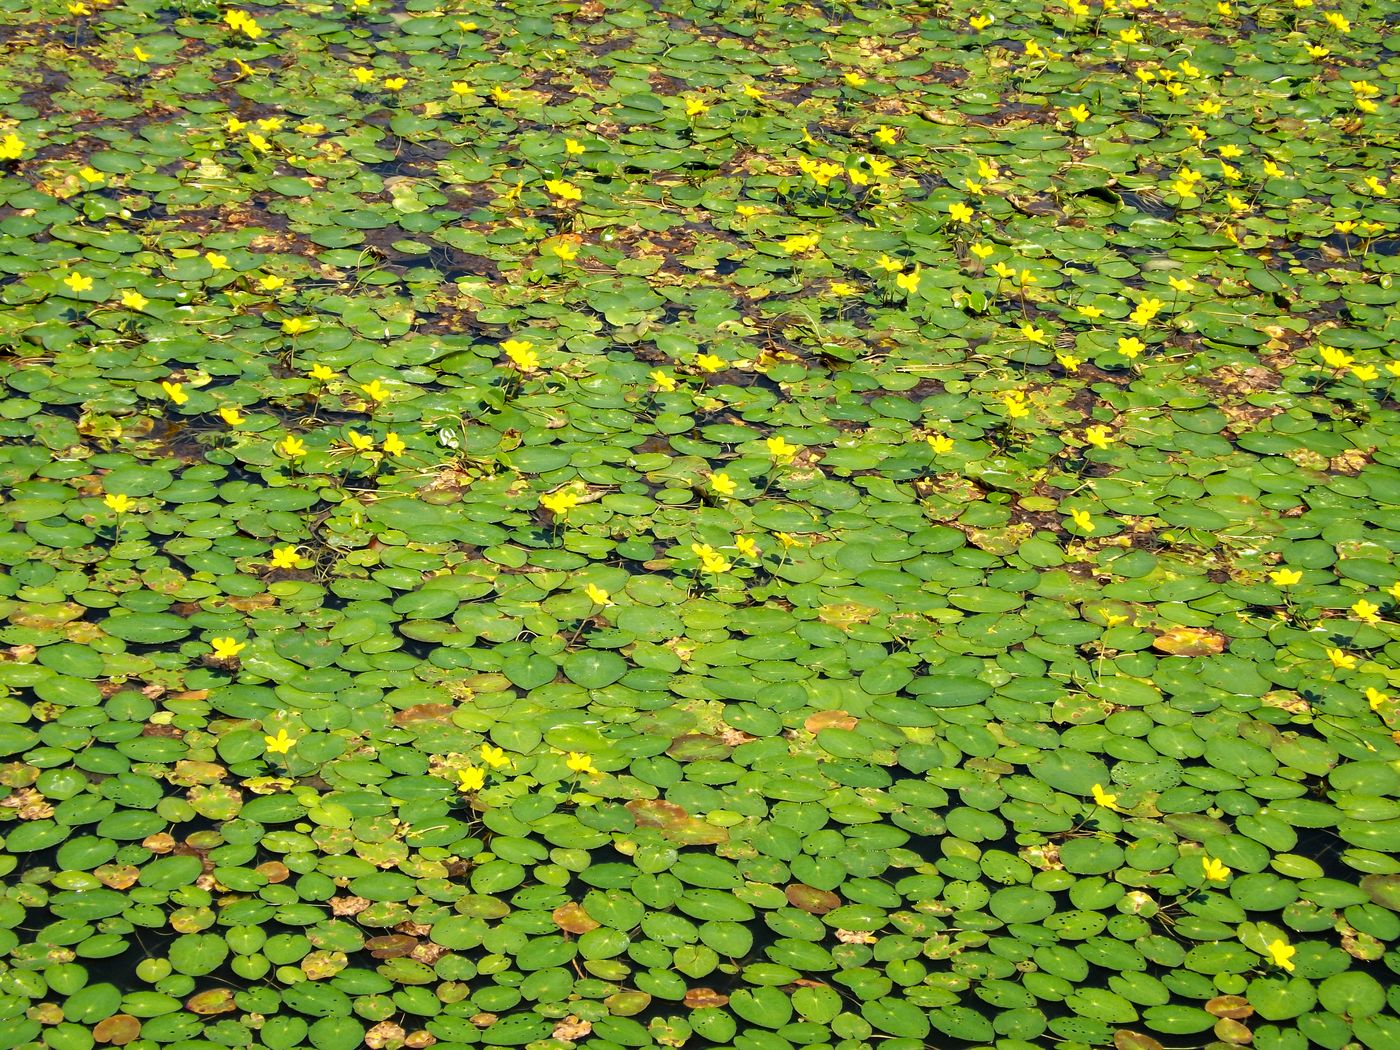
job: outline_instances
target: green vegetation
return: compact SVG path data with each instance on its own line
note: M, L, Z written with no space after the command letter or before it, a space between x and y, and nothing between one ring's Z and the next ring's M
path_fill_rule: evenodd
M469 1047L868 1050L1400 1047L1400 450L1396 16L1392 4L1327 0L948 3L349 0L216 7L210 0L0 3L0 1049L332 1050Z

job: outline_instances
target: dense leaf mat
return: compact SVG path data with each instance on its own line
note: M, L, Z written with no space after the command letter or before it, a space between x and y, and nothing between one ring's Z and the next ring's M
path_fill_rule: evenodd
M1400 1046L1400 644L1400 448L1395 111L1400 23L1393 4L1327 0L804 4L765 2L268 3L0 3L0 619L0 1046L355 1050L408 1047L1069 1048Z

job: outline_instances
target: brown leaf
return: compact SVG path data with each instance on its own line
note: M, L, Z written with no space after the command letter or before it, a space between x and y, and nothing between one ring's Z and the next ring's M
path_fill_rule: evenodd
M1205 1005L1204 1010L1219 1018L1228 1018L1239 1019L1249 1017L1255 1012L1254 1008L1245 998L1235 995L1222 995L1211 999Z
M1209 629L1177 626L1169 629L1155 638L1152 644L1158 650L1177 656L1199 656L1219 654L1225 650L1225 637L1222 633Z
M572 1014L557 1022L552 1034L553 1039L572 1042L590 1034L592 1030L592 1021L582 1020Z
M1118 1030L1114 1036L1114 1044L1115 1050L1164 1050L1162 1044L1154 1038L1144 1034L1128 1030Z
M811 715L805 720L804 727L807 732L814 734L823 729L832 727L850 730L854 729L858 723L857 719L843 710L831 710L818 712Z
M409 956L418 945L417 938L398 934L373 937L366 941L364 946L376 959L388 959Z
M234 1011L237 1007L234 1001L232 990L225 988L216 988L194 994L186 1002L187 1009L196 1014L203 1015L212 1015Z
M684 1004L691 1009L714 1007L724 1007L729 1001L729 997L708 987L699 987L686 990L684 998Z
M1240 1021L1230 1018L1222 1018L1216 1022L1213 1031L1217 1038L1224 1042L1235 1045L1243 1045L1251 1043L1253 1039L1253 1034L1249 1027Z
M552 913L553 921L563 930L573 934L580 935L598 928L601 924L588 915L580 903L570 902L556 908Z
M404 1044L406 1035L405 1030L397 1024L391 1021L381 1021L366 1032L364 1039L365 1045L373 1050L391 1050Z
M133 1016L119 1013L110 1016L98 1022L93 1030L93 1037L96 1042L120 1046L128 1044L138 1038L141 1028L141 1022Z
M800 883L794 883L784 889L788 900L794 907L814 915L824 915L840 905L840 899L834 892L822 890Z
M638 827L657 828L668 841L684 845L715 845L729 842L729 834L727 829L709 823L700 818L691 816L679 805L657 799L637 799L626 803L626 807L633 815Z

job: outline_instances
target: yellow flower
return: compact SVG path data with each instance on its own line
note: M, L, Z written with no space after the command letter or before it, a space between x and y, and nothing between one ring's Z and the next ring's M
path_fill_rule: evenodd
M129 309L138 310L143 310L149 302L147 298L138 292L128 289L123 292L120 299L121 305Z
M406 85L407 81L405 77L398 77L386 78L383 83L384 89L391 92L398 92Z
M571 138L565 138L565 145L566 153L570 155L579 155L586 152L586 148L583 144L576 140Z
M295 567L300 559L295 545L287 545L282 547L274 548L271 555L270 563L274 568L287 569Z
M833 281L829 287L829 291L834 295L841 297L847 297L859 293L859 288L847 282L841 281Z
M1326 653L1334 668L1336 669L1353 670L1356 666L1356 657L1338 648L1327 648Z
M706 373L713 373L721 369L725 364L724 360L716 355L705 353L701 353L696 355L694 362L696 366Z
M545 181L545 188L552 194L562 200L581 201L582 193L578 187L566 180L558 179L553 179Z
M778 532L774 534L786 550L796 546L802 546L802 541L796 537L786 532Z
M225 423L231 426L237 426L246 421L246 417L234 406L221 406L218 413Z
M1223 108L1222 105L1211 100L1203 100L1197 107L1200 112L1207 116L1215 116L1220 114Z
M648 377L652 382L656 389L665 392L672 392L677 388L677 384L674 378L659 370L653 370Z
M1022 396L1017 391L1004 396L1003 403L1009 418L1013 420L1029 416L1029 410Z
M1117 349L1120 354L1130 359L1134 359L1146 349L1145 343L1135 337L1120 337L1117 341Z
M816 247L820 239L820 234L811 234L790 236L782 242L782 249L790 254L800 254L811 250Z
M246 643L238 641L231 637L217 637L210 640L213 651L212 655L217 659L226 660L235 658L246 647Z
M1096 425L1085 428L1084 436L1086 441L1091 445L1100 449L1107 449L1113 440L1110 428L1102 425Z
M1350 611L1363 621L1374 624L1380 622L1379 613L1380 607L1364 599L1360 599L1350 607Z
M1379 372L1371 365L1352 365L1351 370L1352 374L1360 381L1364 383L1375 381L1379 376Z
M779 435L766 439L765 444L769 453L777 463L789 463L801 450L801 446L792 445Z
M7 134L0 141L0 160L7 161L18 160L27 146L26 141L12 132Z
M1367 687L1365 694L1366 698L1372 711L1378 711L1380 707L1389 702L1389 696L1373 687Z
M1072 355L1066 354L1056 354L1057 361L1065 371L1072 374L1076 372L1083 360Z
M882 180L889 177L894 167L894 162L889 160L884 160L872 157L867 157L866 161L875 177Z
M932 451L936 455L943 455L952 451L955 445L955 440L944 435L934 435L928 435L925 439Z
M1046 333L1041 329L1029 323L1023 323L1020 328L1022 336L1029 341L1038 344L1045 344L1047 341Z
M63 278L63 283L72 291L76 293L90 290L93 286L93 278L83 275L77 271L72 271Z
M763 90L756 88L752 83L744 86L742 92L745 97L757 101L761 101L765 99L765 94Z
M1072 509L1070 514L1075 526L1085 533L1092 533L1097 530L1091 516L1087 511L1080 509Z
M914 295L917 291L921 280L922 268L921 264L916 264L913 270L907 273L896 274L895 281L897 286L909 295Z
M288 458L298 458L307 454L307 447L301 439L292 435L288 435L279 443L275 447L277 451Z
M567 754L566 765L570 770L576 773L587 773L593 775L601 775L593 765L591 757L586 754L572 751Z
M683 100L686 116L691 117L699 116L709 111L710 106L698 97L688 97Z
M149 61L150 55L139 46L133 46L132 53L136 60L142 62Z
M1286 971L1292 973L1295 969L1295 964L1291 961L1297 950L1281 938L1273 941L1266 946L1271 961Z
M722 556L715 553L706 553L701 556L701 568L704 572L716 575L729 571L732 567L731 563Z
M183 387L181 383L168 381L162 381L161 385L168 398L177 405L182 405L188 401L188 395L183 391Z
M751 538L741 535L735 535L734 540L735 548L745 557L756 560L760 557L760 550L756 542Z
M1091 115L1090 111L1087 106L1081 103L1067 108L1064 112L1076 123L1082 123L1088 120Z
M985 260L995 250L993 246L980 243L974 243L969 246L969 250L980 259Z
M299 317L289 317L281 319L281 327L284 334L295 336L311 329L315 325L303 318Z
M507 767L510 763L503 749L483 743L480 749L481 758L490 768L495 769Z
M568 262L572 261L578 257L578 250L567 242L559 241L549 245L549 251L554 255L563 261Z
M1168 278L1168 282L1174 291L1181 293L1188 293L1194 290L1194 283L1188 279L1182 279L1172 276Z
M856 72L847 72L843 74L843 79L848 86L855 87L861 87L867 83L867 78Z
M286 283L284 278L274 275L264 275L258 282L259 287L265 291L276 291L283 287Z
M94 169L90 166L85 166L77 172L84 182L91 184L95 184L104 180L104 174Z
M374 70L364 67L355 67L350 70L351 75L359 85L366 85L373 81L376 75Z
M891 127L881 127L875 131L874 138L883 145L887 146L894 145L898 138L900 132L896 129Z
M216 271L227 269L229 268L227 257L221 254L210 251L205 253L204 258L207 263Z
M1205 878L1210 881L1223 881L1231 875L1231 869L1218 859L1203 854L1202 859L1203 871Z
M382 446L385 453L391 456L397 457L402 455L407 446L400 436L393 432L391 432L386 435Z
M1091 304L1086 303L1077 305L1075 308L1080 315L1091 320L1096 320L1102 316L1103 310Z
M523 373L529 373L538 369L540 363L538 356L532 349L532 344L526 341L515 339L509 339L500 344L502 349L517 369Z
M949 215L951 220L955 222L968 223L972 221L975 213L973 208L967 204L962 202L955 202L949 205Z
M1024 288L1039 283L1038 277L1028 269L1022 269L1017 278L1019 285Z
M1285 172L1278 164L1271 160L1264 160L1263 167L1265 173L1271 177L1278 178L1284 177Z
M347 433L347 439L353 448L358 451L365 451L373 448L373 439L368 436L360 434L351 428Z
M613 604L610 600L609 592L593 583L588 583L584 589L586 595L592 603L601 606L607 606Z
M1351 24L1349 20L1338 12L1333 12L1329 11L1324 13L1324 19L1335 29L1344 34L1349 34L1351 31Z
M474 765L468 765L458 771L459 781L459 789L465 792L479 790L485 786L485 771Z
M566 489L553 493L542 494L540 498L540 505L556 516L562 518L567 516L568 512L580 504L580 496L576 491Z
M1136 26L1131 28L1120 30L1118 34L1120 42L1131 44L1141 43L1142 38L1141 32Z
M360 389L368 398L377 403L387 400L390 395L389 389L383 385L379 379L374 379L368 384L361 384Z
M1162 300L1149 297L1139 302L1129 316L1130 320L1138 324L1145 325L1149 323L1165 305Z
M1102 807L1117 810L1117 798L1116 794L1107 793L1101 784L1095 783L1091 789L1093 798L1096 804Z
M121 514L126 512L132 507L132 502L129 496L125 494L115 493L109 493L104 496L104 505L117 514Z
M288 754L296 740L290 737L284 727L278 731L277 736L265 736L264 739L267 752L277 754Z
M903 264L897 260L890 257L886 254L882 254L876 261L876 265L887 272L898 273L903 269Z
M1348 220L1344 221L1339 221L1334 223L1334 230L1339 233L1348 234L1352 233L1357 228L1357 222L1353 220Z
M992 24L995 20L993 16L986 14L979 14L969 19L969 26L976 31L980 32Z
M1331 368L1336 369L1342 369L1350 367L1354 360L1351 356L1338 349L1326 346L1319 345L1318 352L1323 362Z
M735 483L725 472L718 472L710 474L710 488L716 493L722 496L732 496L736 489Z
M1279 587L1286 587L1296 584L1302 580L1302 575L1301 571L1285 568L1270 571L1269 576L1270 582Z

